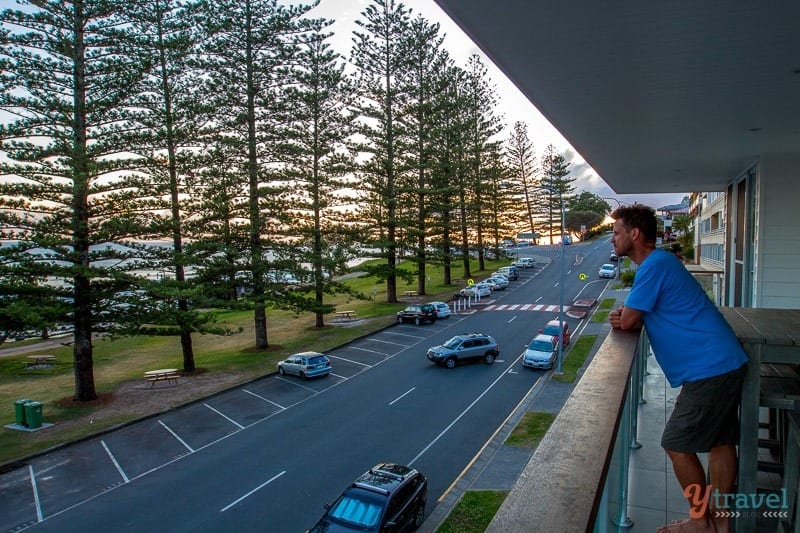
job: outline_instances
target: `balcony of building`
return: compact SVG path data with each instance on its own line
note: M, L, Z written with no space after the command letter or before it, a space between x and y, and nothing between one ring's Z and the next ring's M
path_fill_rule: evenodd
M670 462L660 445L660 436L679 390L670 387L650 350L646 333L610 331L543 440L526 466L488 530L500 532L531 531L565 532L586 531L653 532L660 526L689 517L689 506L673 473ZM743 439L753 441L747 432L756 431L759 470L753 471L755 488L736 489L738 501L729 512L736 514L736 532L798 531L797 459L800 448L800 430L797 426L800 396L773 405L773 409L762 405L764 395L756 395L756 410L761 423L754 428L743 420ZM797 362L797 344L786 344ZM750 487L750 480L739 484Z

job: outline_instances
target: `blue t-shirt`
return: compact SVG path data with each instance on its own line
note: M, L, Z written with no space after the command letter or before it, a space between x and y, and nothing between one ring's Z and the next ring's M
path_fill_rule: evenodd
M685 383L715 376L740 368L748 359L730 326L699 284L674 254L656 248L638 267L632 289L626 301L625 306L642 311L644 325L656 358L671 386L677 387Z

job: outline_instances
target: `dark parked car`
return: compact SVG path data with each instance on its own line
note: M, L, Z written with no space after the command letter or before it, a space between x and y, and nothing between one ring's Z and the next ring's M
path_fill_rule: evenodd
M424 521L428 486L427 479L419 472L411 467L390 463L380 463L357 478L334 503L326 506L327 512L309 531L313 533L331 533L351 531L401 532L417 530Z
M422 304L420 305L413 305L407 306L404 310L397 312L397 319L398 323L413 322L418 325L424 322L435 322L437 314L434 306L429 304Z
M455 335L442 345L434 346L428 349L427 358L434 363L443 365L449 368L454 368L457 362L467 360L481 359L487 364L492 364L499 354L499 346L495 339L488 335L478 333Z

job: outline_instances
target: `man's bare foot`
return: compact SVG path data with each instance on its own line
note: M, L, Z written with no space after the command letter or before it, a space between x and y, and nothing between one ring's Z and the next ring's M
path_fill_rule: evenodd
M694 519L690 518L684 520L676 521L661 527L657 531L657 533L693 533L697 532L712 533L716 532L713 522L710 522L704 518L700 519Z

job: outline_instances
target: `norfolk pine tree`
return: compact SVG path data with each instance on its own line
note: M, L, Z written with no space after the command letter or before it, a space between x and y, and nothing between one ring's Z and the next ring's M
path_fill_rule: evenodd
M235 167L242 179L242 185L247 192L248 253L246 270L251 274L252 290L251 299L254 310L255 344L256 349L266 349L269 345L267 333L266 306L282 295L268 290L267 274L270 268L268 256L281 227L289 223L281 196L284 190L279 178L279 168L283 157L280 151L282 125L275 120L283 89L290 76L289 71L294 60L294 37L307 31L312 23L301 17L316 4L285 7L274 0L207 0L207 13L214 13L206 19L211 36L202 48L205 71L210 82L205 86L215 122L211 135L213 141L238 150L239 158Z
M209 313L201 314L188 308L192 289L186 279L186 267L190 259L184 251L186 225L183 219L186 213L191 216L191 197L193 192L186 183L196 159L193 155L199 150L200 108L200 73L191 66L194 51L201 39L192 7L176 0L156 0L149 2L131 3L131 14L138 48L153 67L142 81L135 99L138 128L129 134L130 150L139 156L139 168L147 176L153 196L152 217L163 225L163 236L171 240L171 248L151 246L157 258L153 266L162 272L174 272L174 280L168 280L166 276L149 288L161 303L158 316L150 317L149 322L154 322L160 327L147 329L151 333L180 335L184 371L190 372L196 369L192 344L192 332L216 332L206 324L214 317ZM161 198L168 198L167 202L162 205Z
M541 186L550 188L543 191L544 211L547 215L549 230L550 242L554 245L554 220L558 221L557 226L561 227L561 200L563 199L565 211L571 197L573 196L575 189L572 184L575 180L570 174L569 165L563 155L558 153L553 145L547 145L542 158L542 173ZM561 240L567 228L561 228ZM557 191L561 194L561 198L553 192L549 189Z
M132 267L130 250L110 244L148 234L147 220L126 207L137 198L137 190L126 186L129 161L119 134L130 121L128 102L147 62L133 53L123 11L129 2L108 0L58 1L34 1L35 11L4 10L0 16L2 27L0 108L13 118L0 131L1 148L10 160L1 167L7 179L0 182L0 225L2 238L20 240L17 246L3 247L2 280L8 280L10 263L53 282L51 296L70 302L74 333L75 401L90 401L96 398L93 368L92 336L96 322L110 320L103 303L130 280L121 270ZM35 249L45 250L44 255L29 253Z
M483 164L487 154L499 151L498 141L494 138L502 131L502 124L494 114L497 102L496 91L490 83L485 66L477 55L472 55L468 61L465 80L465 98L467 102L466 113L468 127L466 140L467 180L470 186L469 205L477 241L479 270L484 270L484 211L487 200L487 177ZM467 255L465 261L470 260Z
M533 144L530 140L526 124L520 121L516 121L506 146L506 157L509 170L509 177L515 192L519 194L522 206L518 213L519 217L527 221L529 231L535 236L536 232L534 221L535 206L534 199L538 196L535 189L538 185L536 177L538 171Z
M404 152L403 143L404 131L401 112L406 106L406 95L402 93L404 77L409 67L404 45L409 35L409 12L403 5L392 0L374 0L361 14L363 20L355 20L362 30L354 32L354 44L351 54L351 61L357 69L357 101L354 108L359 115L356 125L360 140L354 144L353 149L367 159L360 165L358 174L360 178L359 191L370 205L361 214L371 219L366 224L378 230L371 237L374 246L380 250L380 257L387 261L376 268L370 269L370 273L386 280L387 303L397 303L397 275L400 217L398 212L399 186L403 169L400 155Z
M425 292L427 254L426 249L426 238L429 231L428 225L432 210L428 200L434 192L431 181L434 146L432 140L434 136L435 122L434 106L437 91L443 90L442 75L449 61L448 53L442 47L443 38L439 34L439 24L431 24L419 15L411 21L409 38L406 42L407 55L411 61L405 81L408 87L408 108L404 114L409 140L405 166L411 169L415 175L409 174L408 192L413 209L409 210L416 214L416 218L408 222L409 236L413 238L414 260L417 266L417 293L422 296Z
M299 66L294 73L294 82L287 93L290 127L287 142L287 177L294 186L290 208L294 216L287 235L298 244L290 247L293 263L297 269L302 262L310 264L311 286L313 301L303 300L296 302L298 309L310 309L315 315L315 327L323 328L325 314L332 312L333 306L324 304L324 294L347 289L332 279L332 274L339 270L337 255L354 242L353 225L342 208L350 200L341 191L349 185L346 175L354 169L354 162L345 148L345 142L352 132L352 117L347 111L353 92L352 84L345 74L341 56L333 51L325 40L331 36L320 28L301 39L298 51Z

